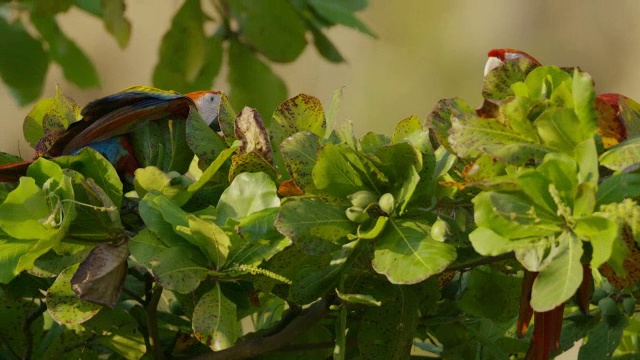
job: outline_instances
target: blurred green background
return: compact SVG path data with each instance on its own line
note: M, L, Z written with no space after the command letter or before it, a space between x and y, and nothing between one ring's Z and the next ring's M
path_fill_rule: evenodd
M378 36L377 40L345 27L334 27L327 33L348 61L336 66L320 58L314 47L307 47L303 55L293 63L273 65L274 70L286 81L290 96L303 92L318 96L328 108L334 90L343 87L344 95L339 117L352 120L358 135L370 131L390 133L397 121L412 114L425 117L439 98L460 97L472 104L479 104L483 69L487 51L492 48L511 47L527 51L543 63L564 66L578 65L594 76L597 92L620 92L636 99L640 98L640 69L637 65L637 46L640 42L640 1L497 1L455 1L371 0L367 9L357 14ZM183 2L176 0L136 0L127 2L126 14L133 26L130 43L125 50L121 50L99 20L74 8L57 16L63 31L83 49L96 66L102 82L101 89L82 90L66 82L59 67L54 64L49 68L43 97L54 96L56 83L69 96L82 105L93 99L119 91L131 85L150 85L153 69L157 61L159 43L173 16ZM31 150L22 137L22 120L33 104L20 108L0 84L0 150L31 157ZM224 91L228 89L224 67L213 88Z

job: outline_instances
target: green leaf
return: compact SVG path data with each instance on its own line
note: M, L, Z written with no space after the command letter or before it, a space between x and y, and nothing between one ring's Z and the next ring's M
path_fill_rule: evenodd
M489 319L498 323L507 323L513 320L514 316L518 311L519 305L519 298L521 290L521 281L517 278L497 273L489 273L476 268L470 272L466 281L467 286L463 291L458 303L458 307L465 312L481 318Z
M102 17L107 31L113 35L121 49L124 49L127 45L129 41L131 32L131 23L124 17L125 5L124 0L102 0Z
M606 316L603 316L602 320L589 332L586 344L583 344L580 348L578 355L578 360L586 360L607 359L611 357L618 346L623 336L625 328L628 326L629 322L627 318L622 316L616 321L607 321Z
M0 228L10 236L19 239L27 240L32 239L44 239L52 236L57 230L56 228L46 227L42 224L50 215L52 210L49 206L47 201L46 194L41 188L37 186L33 178L26 177L22 177L17 188L10 193L4 202L0 206Z
M236 313L236 304L223 295L218 282L214 288L203 295L198 302L192 314L193 323L192 323L194 335L199 341L208 346L215 351L223 350L232 347L240 335L239 324Z
M185 294L193 292L200 284L204 280L210 275L215 275L214 271L202 266L189 258L189 249L182 247L173 247L160 252L151 262L154 277L158 285L166 289Z
M123 186L119 176L113 166L98 152L86 146L75 155L58 157L51 160L64 169L71 169L78 172L88 179L92 179L105 193L119 210L122 202L123 192Z
M93 317L102 307L99 305L80 300L71 288L71 280L79 265L75 265L64 270L56 279L53 285L48 289L46 297L47 309L54 320L60 324L78 324L86 321Z
M334 251L330 262L323 268L319 270L312 266L303 266L299 269L299 273L289 289L289 297L295 302L299 304L304 304L309 303L328 293L335 288L342 274L349 266L358 253L354 256L360 240L356 240L345 244L341 248Z
M309 176L312 172L317 160L317 150L320 146L320 142L319 137L315 134L307 132L299 132L283 140L280 146L280 151L284 159L284 163L290 176L305 193L310 194L320 195L316 188L312 177Z
M287 138L299 132L309 132L316 135L321 139L325 134L325 128L326 124L324 111L320 100L312 96L304 94L300 94L285 101L278 106L273 114L270 127L274 147L278 146Z
M95 16L99 17L103 17L102 4L102 0L74 0L74 5L87 12Z
M336 248L341 245L341 240L345 239L347 235L354 232L356 228L356 224L350 221L345 215L346 206L334 205L315 199L308 199L304 198L285 202L282 206L275 225L279 232L291 239L296 246L311 254L321 254Z
M487 99L502 100L514 95L512 85L525 80L530 72L540 66L526 57L520 57L516 59L508 61L487 73L483 80L483 87L482 92L483 98Z
M416 221L396 220L390 219L383 233L376 239L372 264L375 271L386 276L389 281L394 284L414 284L422 281L433 275L441 273L457 256L456 250L452 245L437 241L431 238L430 231L430 225Z
M230 86L230 98L234 107L241 108L245 106L249 106L257 109L262 114L271 114L282 101L286 99L287 95L287 91L286 86L282 79L277 75L248 48L237 41L232 41L229 46L229 70L228 79Z
M263 54L272 61L281 62L289 62L295 60L302 52L306 45L305 34L306 29L301 17L290 2L285 0L273 0L268 2L257 2L249 0L229 0L228 4L232 16L237 19L241 30L242 41Z
M58 25L53 17L31 16L31 21L48 43L51 59L61 66L66 79L83 89L100 86L100 81L96 70L92 62L80 48L62 32Z
M139 325L134 316L124 309L118 308L112 309L104 308L95 316L88 321L82 324L82 327L92 334L93 342L98 347L105 347L125 358L139 359L142 358L146 351L145 340L144 335L140 332Z
M314 41L314 45L318 51L319 54L325 59L333 63L341 63L345 61L344 57L340 53L339 51L327 36L318 28L312 24L309 24L308 27L311 32L313 36Z
M609 260L613 250L614 243L618 237L619 230L617 224L613 221L605 217L594 215L595 216L584 217L577 220L574 226L574 233L582 240L586 240L590 242L593 248L591 263L591 268L596 269Z
M367 307L362 318L362 323L357 334L358 348L362 357L369 359L405 359L409 357L418 321L418 310L419 300L415 293L408 287L393 287L396 296L389 301L384 303L379 307Z
M224 225L230 219L238 220L253 213L267 208L280 207L280 201L277 195L277 190L275 184L271 178L264 173L242 173L236 177L227 189L223 193L217 205L217 224Z
M534 69L529 73L524 81L528 90L528 96L532 98L549 98L556 89L560 88L563 84L567 84L571 82L571 75L561 68L554 66L542 66ZM567 104L571 107L572 107L572 104Z
M450 130L452 125L450 120L453 118L462 118L466 115L474 115L476 114L475 110L462 100L458 98L453 98L449 99L442 99L438 101L431 113L427 116L426 125L436 136L440 144L449 150L452 150L448 139Z
M223 151L229 147L221 136L208 126L197 111L192 111L187 120L185 134L186 142L189 147L198 158L201 164L207 166L217 158ZM222 94L218 114L219 126L225 127L225 123L221 121L226 113L225 104L228 105L226 97ZM231 125L233 130L233 122ZM232 147L235 149L238 146ZM235 113L233 117L235 120Z
M592 135L596 132L597 124L597 116L594 102L596 95L594 89L594 82L589 74L576 68L574 70L572 82L572 91L574 106L574 110L578 118L581 125L580 130L585 136Z
M165 243L161 241L151 229L147 227L142 230L134 237L129 242L129 251L134 259L139 263L151 269L151 261L158 257L160 253L167 249L168 247Z
M0 17L0 48L5 49L10 49L10 51L2 51L0 54L0 76L7 87L10 93L21 106L26 104L36 99L41 95L45 77L49 62L49 55L43 48L41 42L33 38L24 28L20 22L15 22L10 25L4 17Z
M392 137L391 143L393 144L398 143L406 139L412 135L417 132L423 132L424 130L421 123L419 119L415 114L409 117L402 120L397 124Z
M600 165L604 166L612 170L622 172L631 172L640 167L640 137L634 137L626 140L610 148L600 156Z
M194 193L199 190L216 175L218 171L229 158L236 150L237 146L236 146L222 150L218 156L207 168L198 179L198 180L189 186L188 189L189 192Z
M558 150L567 154L572 155L577 145L587 139L580 124L579 120L576 115L571 109L563 108L551 108L544 111L534 122L542 141L544 145ZM594 135L590 132L589 137Z
M388 180L384 174L380 171L378 165L373 162L370 158L363 156L345 144L340 144L336 145L329 143L318 150L318 159L316 165L314 166L312 174L316 188L324 191L338 198L344 198L348 195L361 190L370 190L381 195L383 187Z
M470 157L474 158L486 153L501 161L516 165L521 164L530 159L540 160L550 149L537 142L537 136L529 134L522 134L494 119L485 119L474 116L466 116L459 118L451 118L451 127L448 138L450 145L456 154L461 157Z
M583 252L581 241L574 234L565 231L558 238L558 244L553 246L548 257L552 260L542 268L532 287L531 305L534 310L540 312L548 311L556 307L567 300L574 295L579 286L582 281L583 275L582 264L579 262Z
M199 248L201 252L207 256L208 260L214 263L217 267L221 267L225 262L229 251L230 241L228 236L216 225L211 221L200 218L183 210L175 203L163 196L156 193L148 193L143 199L141 203L151 207L160 213L164 221L170 224L173 232L181 236L191 244ZM146 218L150 215L142 215L141 211L141 216L145 219L145 223L156 230L161 228L151 225ZM164 233L156 231L157 235L164 236Z
M637 198L640 194L640 174L636 173L616 173L606 178L599 184L596 196L597 202L596 206L612 203L620 202L626 198Z
M160 47L160 54L159 61L154 70L153 77L154 86L162 88L170 88L183 93L195 90L208 89L213 85L213 80L218 73L222 63L222 43L217 36L206 37L203 28L205 20L205 15L198 0L188 0L183 5L173 19L170 30L164 35Z
M272 179L276 179L278 176L277 170L273 164L267 160L257 151L253 151L239 155L234 155L231 160L231 167L228 176L228 180L231 181L240 174L245 173L263 173Z
M189 199L192 194L186 190L192 185L192 180L182 176L175 174L170 175L153 166L137 169L135 173L134 186L139 197L142 198L149 192L153 190L157 191L169 199L175 202L180 206L184 205Z
M54 98L45 98L37 102L36 104L25 118L23 125L23 134L31 146L35 148L44 136L52 132L61 131L80 118L80 107L72 100L64 95L58 86Z
M377 37L369 28L356 17L352 14L353 10L346 6L341 2L337 2L330 0L307 0L307 2L317 13L330 22L344 25L355 29L374 38Z
M554 235L562 229L560 220L557 218L556 214L538 205L530 198L516 192L512 193L492 192L482 192L472 200L475 205L474 210L475 221L479 228L484 227L488 228L500 235L510 239L528 238L535 237L542 237Z
M7 284L19 274L16 270L20 258L24 255L35 245L35 241L10 239L8 237L0 235L0 264L3 264L0 268L0 283Z

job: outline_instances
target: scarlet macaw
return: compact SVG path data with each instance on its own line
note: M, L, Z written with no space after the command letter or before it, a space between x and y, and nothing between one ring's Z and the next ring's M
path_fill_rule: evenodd
M52 157L74 154L81 149L88 146L99 152L113 164L120 174L131 175L140 165L128 135L151 121L172 120L185 120L189 115L192 107L196 108L205 122L216 130L220 130L217 120L220 94L214 91L198 91L184 95L171 91L166 91L149 87L135 86L118 93L101 98L89 103L82 111L82 119L71 124L64 132L47 134L36 144L36 158L41 156ZM16 181L25 174L28 167L34 160L29 160L0 166L0 182Z

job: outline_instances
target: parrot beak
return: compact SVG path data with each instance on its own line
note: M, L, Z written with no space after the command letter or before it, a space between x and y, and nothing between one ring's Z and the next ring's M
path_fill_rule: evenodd
M504 62L497 57L493 56L489 56L487 60L484 70L484 76L488 76L486 75L492 70L504 64Z

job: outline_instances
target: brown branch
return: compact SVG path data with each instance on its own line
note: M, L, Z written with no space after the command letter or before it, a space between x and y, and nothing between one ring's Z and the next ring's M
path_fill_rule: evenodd
M24 335L25 339L25 349L23 354L22 359L27 360L31 359L33 348L33 335L31 331L31 326L33 322L37 319L46 311L47 307L45 302L41 300L39 307L33 310L25 319L22 325L22 331Z
M500 255L480 258L480 259L463 263L450 267L445 270L447 272L463 270L469 269L475 267L482 265L487 265L496 262L511 259L515 256L513 252L509 252Z
M146 309L147 325L148 339L153 359L165 359L161 349L161 345L159 340L159 336L157 320L157 307L161 297L163 289L162 287L156 285L153 289L145 307Z
M235 360L252 358L262 354L278 350L286 345L324 318L328 310L327 302L323 299L316 302L309 307L301 311L298 317L294 319L285 327L279 332L273 335L269 336L252 339L238 343L234 346L230 348L216 352L198 355L190 360Z

